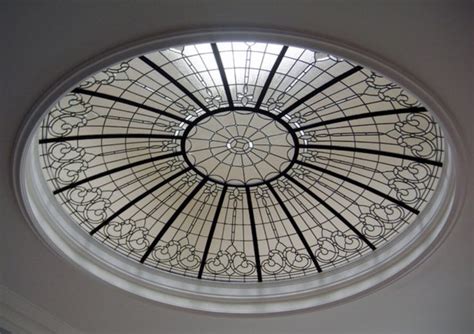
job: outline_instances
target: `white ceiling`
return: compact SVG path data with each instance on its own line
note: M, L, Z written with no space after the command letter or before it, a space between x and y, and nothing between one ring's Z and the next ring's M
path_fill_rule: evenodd
M213 0L193 1L101 1L11 1L0 1L0 21L2 36L0 96L2 120L0 124L0 191L0 266L0 283L78 329L88 333L380 333L470 333L474 330L473 317L473 205L466 205L455 227L441 247L422 265L390 286L363 298L324 310L266 318L214 316L175 309L142 300L89 276L56 255L39 240L22 216L15 201L10 174L15 136L29 110L42 93L78 65L106 51L135 40L183 29L210 27L268 27L327 36L364 49L394 64L424 84L444 103L459 127L471 156L470 169L474 171L473 156L473 89L474 27L472 21L474 10L473 1L413 1L407 2L383 1L250 1L246 0L224 1ZM474 178L471 178L467 203L473 199Z

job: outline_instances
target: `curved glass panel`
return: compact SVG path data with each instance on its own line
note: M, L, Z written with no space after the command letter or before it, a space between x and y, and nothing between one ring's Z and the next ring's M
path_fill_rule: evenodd
M430 113L414 96L386 78L353 62L322 52L289 46L250 42L227 42L180 46L149 53L108 67L81 82L52 106L38 129L40 160L47 183L59 202L77 224L98 241L131 259L162 270L198 279L243 282L284 280L330 270L375 252L415 221L432 196L442 169L444 143L441 130Z

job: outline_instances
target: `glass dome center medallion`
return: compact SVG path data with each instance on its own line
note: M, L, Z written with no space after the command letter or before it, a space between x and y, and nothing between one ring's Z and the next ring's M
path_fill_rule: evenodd
M191 126L185 132L183 140L185 159L195 171L215 182L232 186L253 186L265 183L278 177L291 166L296 154L295 143L295 136L290 126L270 113L257 110L253 111L237 110L230 111L219 111L209 115L203 115L195 120Z

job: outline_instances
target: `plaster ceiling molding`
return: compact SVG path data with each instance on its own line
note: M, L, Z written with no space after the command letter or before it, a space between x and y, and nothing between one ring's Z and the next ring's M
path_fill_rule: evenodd
M450 227L446 217L457 209L454 201L462 191L453 175L460 157L451 126L438 103L418 85L390 67L359 52L321 40L256 31L253 35L228 32L191 34L140 43L104 57L77 72L49 93L37 106L25 129L17 156L19 198L35 229L54 249L84 269L121 288L150 299L192 309L229 313L272 313L328 305L367 292L387 282L420 262L440 241Z
M60 333L81 334L83 333L41 307L32 303L28 300L2 285L0 285L0 333L5 334L49 334Z

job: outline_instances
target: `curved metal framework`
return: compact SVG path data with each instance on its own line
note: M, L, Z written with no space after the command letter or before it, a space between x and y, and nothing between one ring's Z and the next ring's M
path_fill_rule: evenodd
M96 239L130 258L158 269L199 279L246 282L283 280L325 271L346 264L381 247L415 220L434 192L443 163L443 135L427 109L396 84L370 70L325 53L288 46L249 42L229 42L180 46L154 52L119 63L86 79L54 105L44 119L39 130L40 159L46 179L57 199L76 222Z

